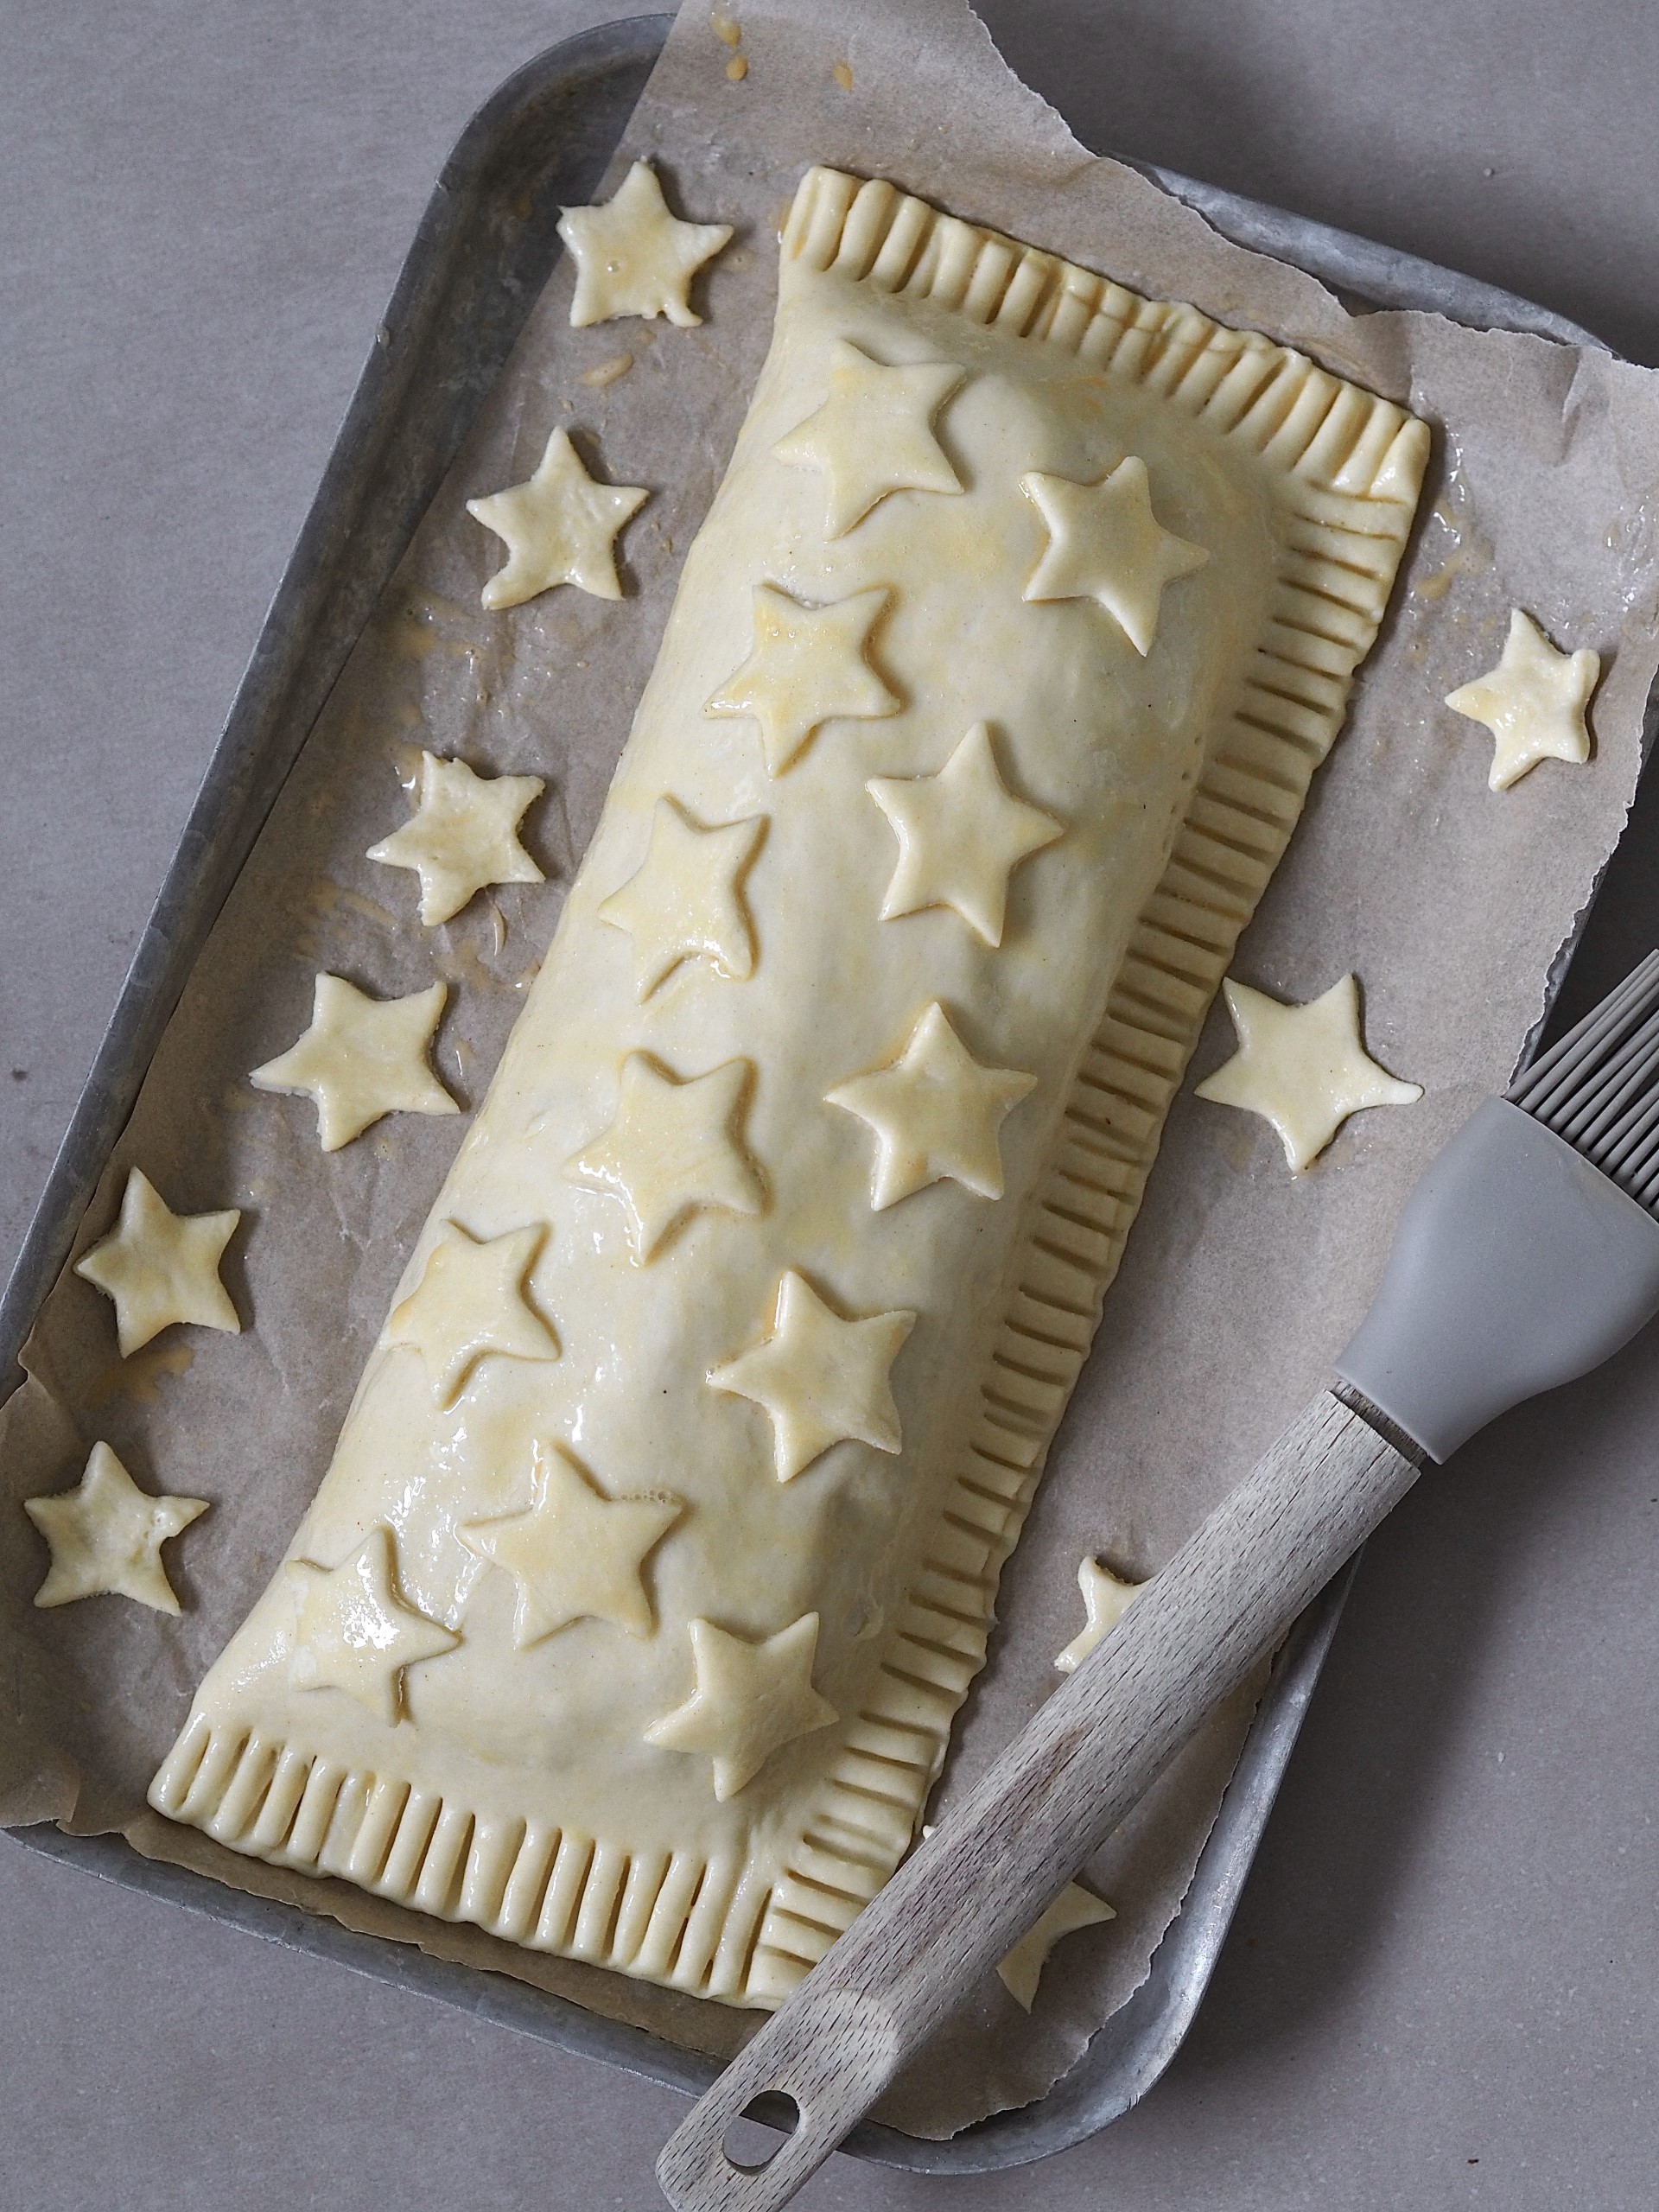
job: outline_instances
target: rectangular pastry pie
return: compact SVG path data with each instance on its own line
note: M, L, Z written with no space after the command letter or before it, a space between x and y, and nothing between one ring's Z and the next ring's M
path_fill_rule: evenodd
M784 233L776 334L722 485L688 558L658 660L544 967L416 1249L320 1490L272 1583L205 1680L150 1802L242 1853L327 1874L510 1939L741 2005L771 2005L821 1956L906 1850L990 1630L997 1582L1097 1321L1184 1066L1235 944L1287 842L1383 612L1417 498L1428 441L1422 423L1287 350L943 214L887 184L815 168L802 181Z

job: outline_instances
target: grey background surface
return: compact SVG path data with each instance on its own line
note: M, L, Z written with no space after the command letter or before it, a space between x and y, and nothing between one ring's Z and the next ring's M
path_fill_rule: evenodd
M627 9L593 0L76 0L55 11L16 1L0 10L0 399L6 486L0 531L0 1273L15 1252L427 193L464 119L512 67L564 34ZM1198 2208L1260 2212L1641 2208L1654 2202L1658 2040L1659 1339L1581 1385L1505 1421L1419 1491L1374 1543L1210 1997L1181 2057L1145 2106L1100 2139L1039 2168L974 2182L931 2182L836 2161L801 2200L820 2212ZM0 2212L517 2210L651 2212L654 2150L684 2107L678 2098L0 1846ZM1643 360L1659 361L1659 12L1634 0L998 0L984 10L1010 59L1095 147L1140 155L1458 265L1560 308ZM1659 805L1646 809L1587 955L1602 976L1655 917Z

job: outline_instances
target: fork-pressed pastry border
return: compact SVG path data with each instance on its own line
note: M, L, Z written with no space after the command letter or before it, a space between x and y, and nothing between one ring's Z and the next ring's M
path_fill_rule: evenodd
M344 1876L365 1890L511 1940L739 2004L772 2005L818 1960L903 1856L944 1756L952 1720L984 1658L998 1585L1117 1268L1173 1100L1211 1000L1340 725L1354 670L1375 639L1410 525L1428 449L1424 423L1257 334L1228 329L1183 303L1149 301L1095 273L944 214L890 185L815 168L797 192L782 242L787 257L1062 350L1103 376L1148 390L1268 466L1282 531L1265 628L1212 741L1160 884L1140 918L1065 1109L1062 1140L1037 1190L1007 1310L981 1376L974 1427L929 1551L880 1659L875 1692L848 1727L780 1880L756 1863L681 1853L640 1853L548 1824L493 1820L388 1775L359 1773L233 1722L194 1719L155 1780L150 1802L236 1849L284 1866Z

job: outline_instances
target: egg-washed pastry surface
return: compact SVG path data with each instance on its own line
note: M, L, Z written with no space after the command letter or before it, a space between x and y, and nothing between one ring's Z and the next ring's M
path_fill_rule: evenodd
M1427 455L1422 424L1287 351L945 216L886 185L817 169L804 180L785 229L775 337L721 488L690 553L656 669L543 970L412 1257L321 1489L270 1587L208 1674L150 1802L242 1852L331 1875L500 1936L739 2004L772 2005L819 1958L906 1850L988 1634L996 1587L1118 1261L1175 1087L1236 939L1281 852L1385 607Z

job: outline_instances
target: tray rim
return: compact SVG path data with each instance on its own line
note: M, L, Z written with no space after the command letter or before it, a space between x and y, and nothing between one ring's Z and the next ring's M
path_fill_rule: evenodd
M439 175L272 602L0 1301L0 1402L22 1378L16 1357L59 1274L195 958L385 581L430 498L418 492L384 573L354 595L361 613L322 655L326 680L301 683L325 597L346 563L399 410L405 404L467 219L487 203L491 173L517 124L549 93L650 73L675 18L657 13L618 19L556 43L513 72L469 120ZM1154 1952L1147 1979L1044 2095L938 2141L865 2121L842 2146L854 2156L913 2171L961 2174L1010 2169L1076 2145L1121 2116L1155 2084L1179 2048L1208 1985L1359 1564L1357 1556L1307 1610L1284 1642L1179 1911ZM139 1853L118 1834L77 1835L46 1823L3 1831L24 1847L109 1880L695 2095L709 2086L721 2064L512 1977L444 1960ZM1125 164L1198 212L1234 243L1285 259L1372 306L1429 308L1461 321L1600 347L1603 342L1552 310L1400 251L1141 161ZM512 340L473 395L448 448L426 471L436 488ZM541 285L515 279L523 296L517 333ZM283 709L297 688L302 701L283 732ZM1551 996L1571 955L1568 944L1551 976ZM639 94L620 109L618 137Z

